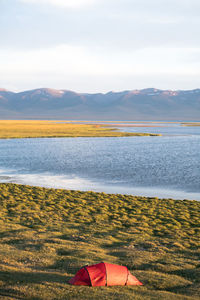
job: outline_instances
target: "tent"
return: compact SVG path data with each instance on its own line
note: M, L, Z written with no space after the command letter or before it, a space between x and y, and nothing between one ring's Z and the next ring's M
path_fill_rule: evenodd
M127 267L108 263L101 262L101 263L93 265L88 266L88 265L83 267L78 271L74 277L70 279L69 283L73 285L99 286L113 286L118 285L122 286L127 285L142 285L142 283L134 276L128 271Z

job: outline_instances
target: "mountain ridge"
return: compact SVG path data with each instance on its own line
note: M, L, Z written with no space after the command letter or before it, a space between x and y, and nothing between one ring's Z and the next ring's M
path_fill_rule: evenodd
M196 121L200 119L200 89L188 90L164 90L152 88L129 90L117 92L112 91L105 93L79 93L69 90L61 89L41 88L17 92L10 91L0 88L0 119L63 119L108 120L158 120L162 121L169 120L187 120Z

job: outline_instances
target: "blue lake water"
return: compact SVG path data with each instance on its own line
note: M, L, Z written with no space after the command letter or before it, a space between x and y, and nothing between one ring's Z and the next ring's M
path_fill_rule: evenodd
M120 127L120 130L132 132L143 132L162 133L163 137L132 137L110 138L50 138L18 139L0 140L0 181L49 187L82 190L89 190L113 193L118 193L160 197L165 198L200 200L200 127L184 127L179 124L165 124L161 123L156 127Z

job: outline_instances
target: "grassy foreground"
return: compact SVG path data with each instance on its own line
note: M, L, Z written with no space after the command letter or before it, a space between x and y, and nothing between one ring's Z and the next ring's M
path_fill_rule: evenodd
M114 128L110 128L105 125L91 124L79 124L71 123L68 121L45 121L13 120L0 120L0 138L25 138L48 137L113 137L136 136L157 136L160 134L142 133L133 133L121 132Z
M59 189L50 189L12 184L0 184L0 299L91 299L134 299L138 300L159 299L186 299L199 299L200 289L200 214L200 202L194 201L151 198L90 192L71 191ZM94 288L69 286L68 281L81 266L102 261L126 265L137 278L143 282L144 286L134 287L104 287Z

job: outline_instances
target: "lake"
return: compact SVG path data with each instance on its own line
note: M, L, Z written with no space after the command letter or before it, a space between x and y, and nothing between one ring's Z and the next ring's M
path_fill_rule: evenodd
M149 127L151 123L144 123L142 127L120 127L120 130L131 132L141 132L162 133L163 137L153 137L87 138L50 138L16 139L0 139L0 181L48 187L82 190L90 190L103 192L129 194L165 198L200 200L200 127L188 127L182 126L178 123L170 123L151 124L158 127Z

